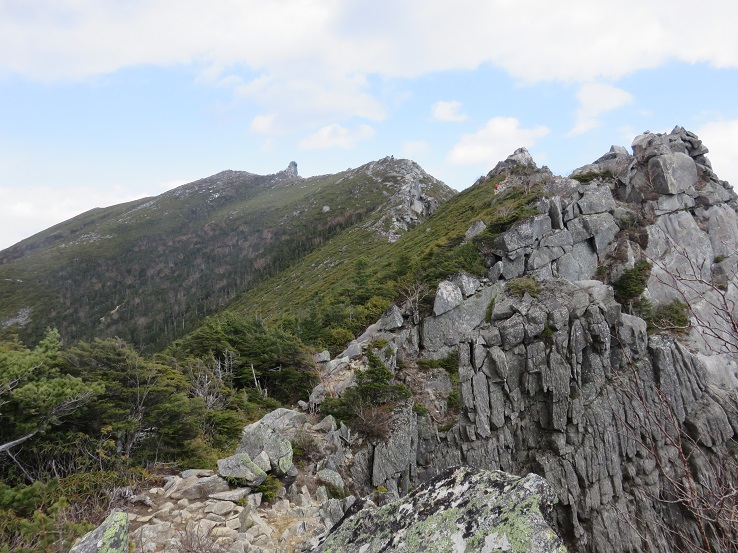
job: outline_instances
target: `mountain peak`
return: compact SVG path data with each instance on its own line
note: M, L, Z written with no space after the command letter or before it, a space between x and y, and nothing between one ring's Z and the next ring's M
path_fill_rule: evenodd
M296 177L300 176L298 174L297 164L295 161L291 161L286 169L282 171L286 176Z

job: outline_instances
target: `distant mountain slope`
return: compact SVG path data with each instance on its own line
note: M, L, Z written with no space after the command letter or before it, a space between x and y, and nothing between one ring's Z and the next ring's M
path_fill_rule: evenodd
M0 327L17 331L23 339L36 340L47 326L56 326L66 340L117 335L137 345L159 347L193 328L206 315L216 313L237 295L273 273L290 266L337 233L357 224L372 226L383 241L394 239L455 193L409 160L385 159L336 174L307 178L296 177L296 165L276 174L263 176L237 171L226 171L182 186L161 195L102 209L95 209L53 227L0 252Z
M347 295L346 287L351 285L357 261L366 262L368 286L385 295L393 293L395 299L400 300L403 294L402 287L425 283L429 295L440 280L462 269L483 276L486 268L478 250L484 249L483 235L474 240L466 232L476 223L487 220L492 230L498 232L507 228L530 210L528 203L537 197L533 188L526 190L522 187L498 195L498 185L509 174L501 169L490 173L440 206L434 214L391 243L375 232L373 225L358 225L325 242L294 265L269 278L234 300L228 310L241 315L257 314L266 319L292 314L304 318L311 309ZM551 176L548 170L537 170L531 159L531 166L517 166L515 179L525 177L531 180ZM389 286L394 292L385 290Z

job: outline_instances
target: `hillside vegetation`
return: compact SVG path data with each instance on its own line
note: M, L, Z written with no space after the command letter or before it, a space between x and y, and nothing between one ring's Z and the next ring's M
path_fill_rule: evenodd
M341 231L360 223L377 222L395 193L404 184L408 166L415 172L422 194L440 203L454 192L410 162L387 158L384 163L374 163L333 175L301 179L287 171L265 176L229 170L175 189L159 196L88 212L0 252L0 327L10 327L27 341L38 341L48 326L56 327L65 341L116 336L153 351L192 330L205 316L217 313L236 296L266 278L291 265Z
M328 349L334 354L365 327L375 322L390 303L406 301L415 295L419 309L430 311L431 294L440 281L462 270L481 277L485 273L484 257L495 237L521 218L535 213L531 205L538 196L537 188L514 187L508 190L498 190L499 183L507 177L506 173L483 178L442 205L433 215L391 244L365 226L358 225L336 236L303 258L300 262L272 277L236 299L226 312L242 316L250 314L292 329L305 341ZM487 229L472 239L465 240L465 232L477 221L485 221ZM344 338L337 344L336 337Z

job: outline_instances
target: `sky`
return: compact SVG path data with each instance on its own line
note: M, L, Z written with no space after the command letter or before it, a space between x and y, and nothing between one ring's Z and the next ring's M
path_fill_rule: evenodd
M301 176L334 173L390 155L416 160L424 169L457 190L465 189L518 147L527 146L537 163L563 175L598 158L614 144L629 147L634 137L645 131L668 132L677 124L700 135L708 149L717 176L738 185L738 3L733 0L621 0L616 3L593 0L239 0L0 0L0 250L86 210L162 193L174 187L228 169L271 175L296 160Z

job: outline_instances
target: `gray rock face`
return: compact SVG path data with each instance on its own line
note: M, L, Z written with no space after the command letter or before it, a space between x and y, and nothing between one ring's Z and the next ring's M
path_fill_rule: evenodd
M450 281L442 281L439 285L436 294L433 311L434 315L438 316L449 311L460 304L462 302L463 298L462 292L456 284Z
M379 322L379 329L387 331L399 328L403 325L403 318L400 309L395 305L391 305L382 316Z
M372 227L375 232L387 237L389 242L395 242L405 231L416 225L426 217L434 213L440 204L440 200L449 198L454 194L453 190L427 173L418 165L414 162L409 160L397 160L392 157L387 157L356 170L367 172L370 176L379 180L386 180L389 176L388 188L394 191L384 209L384 214Z
M653 158L648 162L648 169L655 191L664 194L677 194L688 190L697 184L698 177L695 163L690 156L685 153L669 153L664 155L660 155Z
M250 459L254 459L263 452L268 456L272 471L277 475L296 476L297 472L292 462L292 448L289 437L298 431L307 420L304 414L284 409L279 409L264 417L259 421L244 428L240 444L235 454L246 453Z
M295 161L291 161L288 166L284 171L284 173L288 176L294 177L298 177L298 171L297 164Z
M225 478L236 478L244 481L247 486L257 486L264 482L267 475L263 468L254 463L246 453L241 453L217 461L219 475Z
M393 419L390 435L386 442L381 442L375 446L371 478L373 487L383 486L394 495L405 493L410 487L413 465L412 461L416 457L417 439L416 419L409 405L396 413Z
M564 553L566 548L544 519L554 503L554 496L545 480L532 474L522 478L499 472L476 471L468 468L458 468L443 473L398 501L379 508L350 509L338 528L334 528L323 544L313 551L324 553L355 551L366 553L385 552L424 553L456 551L503 551L537 553Z
M602 282L615 282L641 259L652 264L644 295L656 308L687 299L693 318L729 333L714 314L722 299L737 299L738 200L730 187L714 175L704 147L695 135L677 126L670 134L645 133L633 141L633 157L618 147L573 174L589 184L539 173L543 193L535 215L500 234L485 259L488 280L466 289L462 282L451 283L433 317L407 320L400 330L386 334L405 358L440 359L455 351L459 356L458 379L447 381L444 398L457 394L459 414L453 421L429 393L418 393L433 409L430 416L414 416L408 411L398 415L389 441L362 445L351 461L354 484L368 491L382 484L394 496L456 464L523 474L533 470L549 482L558 502L552 512L553 524L577 551L619 553L649 550L661 553L690 548L702 538L689 511L659 499L674 497L669 483L693 479L697 493L709 494L715 485L709 474L731 474L738 420L727 399L738 386L738 351L717 352L722 345L694 328L680 336L650 334L646 322L615 301L612 287ZM411 531L399 526L392 533L377 532L376 541L355 542L357 550L415 546ZM515 186L536 171L523 157L498 164L498 174L516 168L506 186ZM522 275L536 277L538 296L510 297L505 282ZM691 466L687 470L672 439L675 433L683 436ZM506 550L511 545L501 541L483 541L480 551ZM410 522L416 512L412 502L397 506ZM390 528L396 519L384 519Z
M488 286L443 315L424 320L421 350L426 358L445 356L454 340L459 352L459 390L461 409L456 425L441 435L425 422L401 419L401 431L363 456L366 469L352 473L355 483L363 481L368 489L381 485L401 493L405 481L409 485L435 475L454 462L521 474L531 466L550 483L558 499L552 519L579 551L638 551L643 535L657 552L673 551L674 543L668 528L677 528L686 539L699 539L697 528L680 512L665 512L658 501L661 470L668 470L673 477L681 471L678 451L666 446L668 439L659 423L671 416L704 450L707 466L718 463L735 431L723 403L709 390L703 365L687 349L668 337L648 336L643 319L622 313L610 287L598 281L584 280L574 283L554 279L540 283L538 297L510 298L501 286ZM496 298L487 323L483 318L493 294ZM375 547L400 547L399 543L381 541ZM374 547L375 542L356 542L361 546Z

